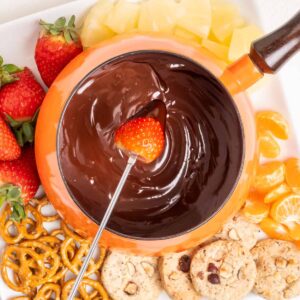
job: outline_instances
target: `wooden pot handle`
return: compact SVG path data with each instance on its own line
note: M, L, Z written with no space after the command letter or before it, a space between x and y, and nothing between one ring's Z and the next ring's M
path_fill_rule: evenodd
M267 73L272 74L276 72L290 57L300 49L300 10L293 18L281 27L273 32L253 42L249 56L255 64L263 73Z
M248 88L261 78L262 78L264 73L273 74L294 54L300 49L300 10L293 18L281 27L273 32L253 42L250 50L250 54L245 55L225 69L224 73L221 75L220 80L230 92L232 94L238 93Z

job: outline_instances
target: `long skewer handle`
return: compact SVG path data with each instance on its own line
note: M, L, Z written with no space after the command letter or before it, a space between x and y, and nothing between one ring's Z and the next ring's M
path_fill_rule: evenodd
M130 156L128 160L127 164L122 176L116 189L112 199L104 215L96 235L92 243L88 253L78 275L75 282L70 294L67 300L73 300L79 286L91 259L94 252L98 245L99 239L100 239L105 228L109 220L113 210L115 206L129 174L137 159L137 156Z

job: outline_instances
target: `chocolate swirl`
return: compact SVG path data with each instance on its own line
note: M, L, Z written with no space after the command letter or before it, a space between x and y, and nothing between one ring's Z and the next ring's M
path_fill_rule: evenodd
M78 85L67 105L59 127L59 159L61 171L69 190L79 207L91 218L99 223L124 169L127 159L114 145L114 132L118 126L152 100L159 99L165 102L168 111L166 125L166 144L165 151L157 161L148 165L138 162L130 175L108 226L114 232L136 238L163 238L179 234L194 228L212 216L225 202L233 189L240 171L243 157L243 135L239 117L231 98L213 75L200 66L185 58L162 52L141 52L119 57L97 68Z

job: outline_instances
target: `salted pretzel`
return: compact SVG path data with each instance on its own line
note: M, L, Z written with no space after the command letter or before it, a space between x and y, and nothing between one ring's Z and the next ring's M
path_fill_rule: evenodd
M91 239L86 239L81 236L72 229L67 225L66 225L63 221L61 226L63 231L64 231L65 235L70 237L74 239L75 241L80 242L91 242Z
M60 252L62 260L65 266L76 275L78 274L82 265L82 258L87 255L90 245L90 244L85 242L81 242L79 248L77 248L74 239L70 237L67 237L62 244ZM99 270L103 262L105 255L105 250L104 248L100 248L100 255L97 261L96 262L92 259L91 258L89 266L86 272L86 276L87 276L96 272ZM71 258L69 254L70 247L73 247L75 250L75 254Z
M45 236L41 236L41 237L37 239L37 241L42 243L50 247L57 252L59 251L62 241L56 237L54 236L49 235Z
M38 241L26 241L17 246L8 246L4 252L3 259L2 275L6 284L14 290L28 292L28 289L37 287L42 284L47 282L56 274L61 262L60 258L53 249ZM8 275L8 269L12 270L14 274L14 282L11 281Z
M42 218L43 222L52 222L60 219L59 215L57 213L53 215L47 216L49 215L44 215L42 211L43 207L44 207L51 204L49 202L44 196L44 198L37 200L36 201L36 208L37 210L40 214Z
M65 233L63 229L54 229L54 230L50 232L50 236L53 236L57 238L62 241L65 239Z
M75 298L77 300L93 300L97 297L100 297L101 300L108 300L109 298L107 293L99 281L97 281L87 278L83 278L83 279L78 289L78 292L80 296ZM61 300L67 300L70 292L75 281L75 279L74 279L67 281L63 287L61 296ZM90 287L91 289L92 287L92 291L88 291Z
M33 249L38 256L38 259L40 259L44 265L46 274L41 278L36 278L37 276L32 279L32 285L34 286L38 286L44 283L45 283L56 274L60 266L61 262L61 260L59 256L54 249L38 241L27 241L20 243L20 247L29 248Z
M27 218L18 223L10 219L11 210L9 206L5 208L0 217L0 233L5 241L9 244L5 249L0 266L2 278L8 287L15 291L23 293L24 296L12 298L12 300L34 300L51 299L56 300L68 298L63 296L69 293L74 280L65 282L68 277L68 271L78 274L82 264L83 257L87 255L91 241L82 237L61 221L60 228L47 232L43 226L43 222L50 222L59 220L57 215L47 216L43 214L42 209L49 202L45 199L41 200L32 200L25 208ZM79 289L80 297L74 299L95 300L104 300L108 299L107 294L100 283L100 275L99 271L105 256L105 249L101 248L98 260L92 259L86 274L89 278L85 278Z
M56 300L60 300L61 289L60 285L53 283L46 283L40 288L33 300L46 300L51 299ZM55 297L53 299L53 295L54 293Z
M31 205L27 205L25 208L25 211L27 218L18 223L10 218L11 210L10 206L8 204L4 210L1 216L0 221L0 234L6 243L11 244L15 244L25 239L29 240L38 239L41 235L47 233L43 226L43 221L41 216L37 210Z
M45 268L43 263L39 259L35 260L37 255L33 249L20 248L19 246L11 246L6 247L3 257L2 261L1 274L3 279L7 286L16 291L25 293L30 296L33 292L34 287L32 285L31 276L44 276L45 272ZM13 276L9 277L9 270L13 271Z

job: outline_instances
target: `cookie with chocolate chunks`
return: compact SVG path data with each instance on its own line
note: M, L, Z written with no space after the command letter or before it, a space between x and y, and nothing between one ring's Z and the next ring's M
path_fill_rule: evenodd
M216 300L236 300L243 299L252 289L255 283L256 271L256 266L251 254L240 242L232 241L219 240L203 247L196 251L196 252L192 259L190 271L192 282L196 291L205 297Z
M187 300L185 299L194 300L199 300L200 298L199 294L194 289L191 281L189 272L191 260L192 250L182 252L178 253L171 253L164 256L159 259L159 269L163 287L171 298L171 299L176 300Z

